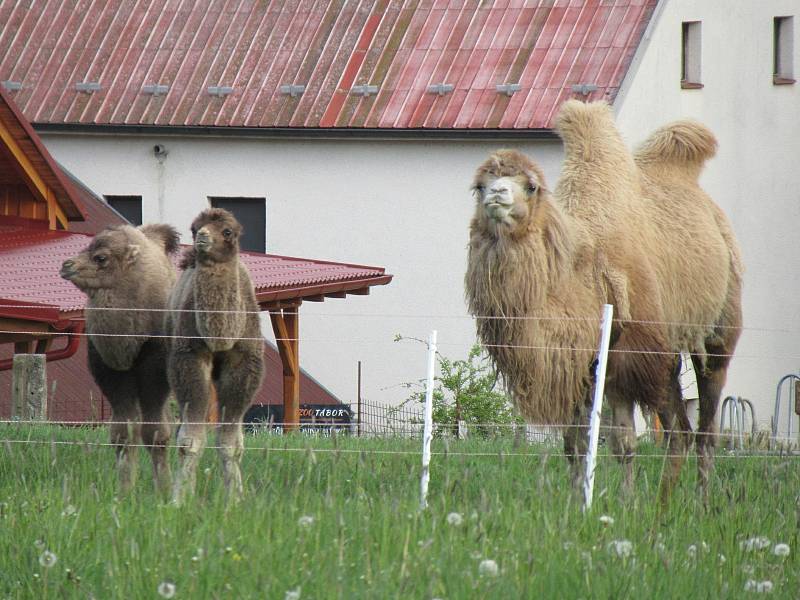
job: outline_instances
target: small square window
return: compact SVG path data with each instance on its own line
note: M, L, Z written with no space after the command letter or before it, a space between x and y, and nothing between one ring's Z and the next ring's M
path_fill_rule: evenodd
M777 85L791 84L795 83L793 64L794 44L794 38L793 17L788 16L774 18L773 42L773 83Z
M701 21L682 22L682 56L681 87L684 89L699 89L703 87L701 80Z
M104 198L109 205L133 225L138 226L142 224L142 197L130 195L104 195Z
M240 239L240 246L241 250L265 253L266 249L266 199L262 197L209 197L210 205L215 208L222 208L230 211L243 226L243 233Z

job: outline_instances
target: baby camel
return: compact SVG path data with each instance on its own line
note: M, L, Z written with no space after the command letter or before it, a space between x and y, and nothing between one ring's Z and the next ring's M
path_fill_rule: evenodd
M168 327L174 337L168 361L168 376L179 405L182 421L177 438L180 462L173 489L173 502L180 504L194 491L197 465L206 441L206 416L212 384L216 389L220 410L218 439L227 493L232 500L240 498L243 490L240 463L243 451L242 418L262 380L264 347L253 286L248 271L239 259L239 239L243 229L230 212L213 207L201 213L193 222L191 228L194 244L184 254L180 267L183 271L170 297Z
M88 296L86 320L88 335L88 360L93 377L112 407L111 438L116 447L117 465L122 491L128 491L134 485L136 470L136 452L130 452L128 445L137 443L140 437L150 452L156 485L163 493L169 489L170 477L166 447L170 433L165 407L169 392L166 370L167 343L163 337L163 322L169 291L176 279L175 270L168 255L177 250L179 237L177 231L169 225L155 224L137 228L127 225L112 227L97 234L85 250L63 263L59 273Z

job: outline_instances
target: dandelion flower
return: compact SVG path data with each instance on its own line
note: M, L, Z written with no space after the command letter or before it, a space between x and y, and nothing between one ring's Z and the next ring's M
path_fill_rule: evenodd
M608 515L603 515L599 517L600 524L601 523L606 526L608 526L613 525L615 521L614 518Z
M455 512L451 512L446 516L447 523L451 525L456 527L460 526L463 522L463 516L459 513Z
M57 560L57 556L53 553L46 549L39 557L39 564L46 568L51 568L56 564Z
M302 528L308 528L312 526L314 522L314 517L309 515L302 515L298 520L298 525Z
M768 580L762 581L758 581L751 579L746 581L744 588L745 591L752 591L758 593L771 593L773 589L773 583Z
M301 596L301 587L299 586L292 590L287 590L285 596L285 600L299 600Z
M494 577L498 575L499 569L497 564L494 560L488 559L483 559L479 565L478 569L479 575L484 576L490 577Z
M756 536L740 542L740 549L749 552L754 551L759 551L764 549L770 546L770 541L768 538L761 536Z
M159 595L164 598L174 598L176 591L176 585L171 581L167 580L160 583L157 589Z
M782 557L790 555L790 548L788 544L783 543L779 543L774 546L773 550L773 554Z
M628 540L612 540L607 547L608 551L620 558L627 558L632 554L633 550L632 543Z

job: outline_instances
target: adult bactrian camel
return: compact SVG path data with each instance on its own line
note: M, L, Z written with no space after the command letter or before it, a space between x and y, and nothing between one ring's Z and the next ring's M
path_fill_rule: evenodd
M670 436L671 467L662 482L662 495L666 498L681 468L690 426L677 381L678 352L691 351L700 386L700 415L697 445L701 486L706 491L709 470L713 464L714 416L741 324L741 259L732 231L722 212L700 188L697 179L705 161L713 155L717 144L712 134L698 122L680 121L659 129L632 155L623 144L607 104L570 101L563 106L556 124L565 144L565 164L555 194L550 193L537 166L517 151L497 151L477 171L474 188L479 205L471 224L466 290L469 309L477 318L478 334L506 381L514 402L529 421L542 424L575 424L564 431L565 447L577 483L585 448L585 426L601 303L610 302L617 308L605 389L613 411L612 448L625 466L625 487L631 488L634 447L633 408L636 401L657 411L664 423L680 432Z
M177 435L180 463L173 489L173 501L179 504L194 490L197 464L206 442L206 415L212 383L216 389L220 410L218 439L226 489L231 499L238 499L242 493L240 463L243 451L242 418L262 380L264 346L258 317L259 311L249 273L239 259L239 240L242 228L230 212L220 209L207 209L195 219L191 227L194 243L183 256L180 267L183 271L170 298L169 328L174 336L168 363L169 380L177 398L183 422Z
M168 294L177 277L169 255L177 250L179 237L175 229L167 225L147 225L137 228L124 224L99 232L84 251L63 263L59 274L74 284L88 296L86 316L89 366L93 376L112 408L111 438L116 447L118 472L122 490L127 491L135 481L137 454L128 447L142 440L150 452L156 485L163 493L169 489L170 477L166 446L170 436L169 418L165 409L169 391L166 370L167 345L163 325Z

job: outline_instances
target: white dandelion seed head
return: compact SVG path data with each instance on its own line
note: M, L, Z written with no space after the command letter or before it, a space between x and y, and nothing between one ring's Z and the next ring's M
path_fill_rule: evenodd
M710 548L708 544L704 541L701 541L700 544L700 548L702 549L704 553L708 553L710 552Z
M489 559L485 559L480 562L478 569L479 576L493 577L497 576L499 571L498 564L493 560Z
M157 589L159 595L164 598L174 598L176 591L176 585L172 581L166 580L160 583Z
M314 523L314 517L310 515L302 515L298 520L298 525L302 528L310 528Z
M748 564L743 564L741 567L741 571L746 574L753 574L755 569L752 565Z
M633 553L633 544L628 540L613 540L608 544L607 548L610 553L620 558L627 558Z
M62 518L63 517L67 517L75 515L77 513L77 509L75 506L70 504L71 505L67 505L61 513Z
M285 594L285 600L299 600L301 596L301 587L299 586L292 590L287 590Z
M448 524L456 527L461 526L464 520L463 517L460 513L452 512L447 515L446 519Z
M725 555L720 553L718 556L718 557L720 564L725 564L727 561Z
M779 543L774 546L773 550L773 554L782 557L790 555L790 548L788 544L783 543Z
M697 546L693 544L687 548L687 554L688 554L690 558L695 558L697 554Z
M46 545L44 541L40 539L36 539L34 542L34 545L36 549L40 550L40 551L45 549Z
M771 593L773 590L773 584L770 580L758 581L750 579L745 582L744 589L746 591L750 591L758 593Z
M740 549L741 549L747 552L756 551L760 551L770 546L771 542L768 538L761 536L756 536L747 539L740 542Z
M615 519L612 517L608 515L603 515L599 517L600 524L601 523L607 526L613 525L615 523Z
M39 561L40 565L48 569L54 566L57 562L57 557L52 551L46 550L39 556Z

